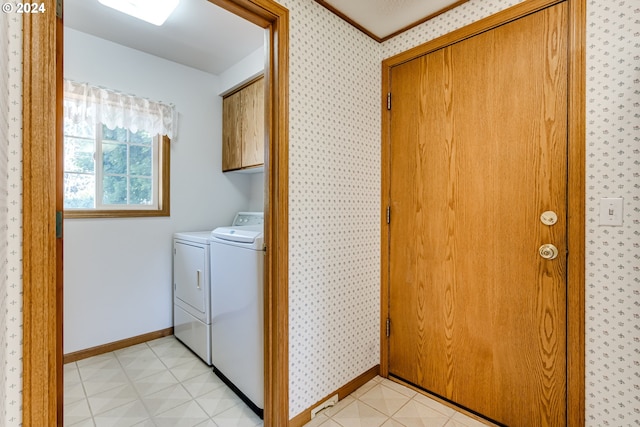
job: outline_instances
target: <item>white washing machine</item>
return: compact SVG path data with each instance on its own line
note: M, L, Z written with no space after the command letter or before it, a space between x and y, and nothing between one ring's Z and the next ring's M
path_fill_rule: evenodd
M242 398L248 406L262 418L264 405L263 285L264 256L263 239L263 213L239 212L231 226L217 228L211 232L210 246L211 288L211 305L212 317L211 328L212 362L214 372Z
M191 232L175 233L173 241L173 282L174 290L173 294L174 310L174 335L209 365L211 365L211 308L210 285L210 230L200 232Z

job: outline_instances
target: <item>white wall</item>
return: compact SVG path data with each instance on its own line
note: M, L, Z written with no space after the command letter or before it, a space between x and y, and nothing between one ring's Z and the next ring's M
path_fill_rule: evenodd
M175 231L206 230L230 223L236 211L249 209L251 205L251 176L221 173L221 114L220 81L218 77L131 49L70 29L65 29L65 77L102 86L175 105L179 115L179 130L177 138L171 143L171 216L167 218L101 219L67 219L64 224L64 352L68 353L172 326L172 273L171 236Z
M218 94L223 95L264 73L264 68L266 59L264 46L256 50L240 61L227 69L219 75L219 85ZM252 211L264 211L264 172L251 172L248 178L250 182L250 204L249 209ZM242 172L230 172L233 174Z
M219 75L219 94L225 94L258 76L263 74L266 59L264 46L256 50L240 61L227 69Z

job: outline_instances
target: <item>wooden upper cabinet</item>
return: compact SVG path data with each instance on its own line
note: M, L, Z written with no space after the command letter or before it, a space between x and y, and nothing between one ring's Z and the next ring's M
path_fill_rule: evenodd
M243 106L242 139L242 167L252 167L264 164L264 78L260 78L242 91Z
M223 171L239 169L242 167L242 158L241 153L242 147L241 143L242 137L242 128L239 124L242 108L241 92L236 92L223 99L223 136L222 165Z
M229 171L260 166L264 164L264 78L260 77L259 79L231 94L224 97L223 102L223 142L222 165L223 171Z

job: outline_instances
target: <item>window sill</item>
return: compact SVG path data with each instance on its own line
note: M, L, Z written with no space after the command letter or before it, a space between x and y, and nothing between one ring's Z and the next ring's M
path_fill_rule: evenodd
M133 209L124 210L65 210L63 214L64 219L96 218L131 218L154 217L169 217L170 213L168 208L160 210L131 210Z

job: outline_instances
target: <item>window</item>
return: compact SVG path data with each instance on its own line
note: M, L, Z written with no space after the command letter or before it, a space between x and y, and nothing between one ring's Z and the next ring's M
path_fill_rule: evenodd
M64 120L64 209L66 218L165 216L169 216L169 142L176 129L175 111L173 107L94 86L65 81Z
M64 150L64 205L66 217L162 216L168 215L168 160L169 150L162 150L168 147L167 137L153 136L144 131L133 132L122 128L110 129L104 125L89 126L82 124L75 124L65 121Z

